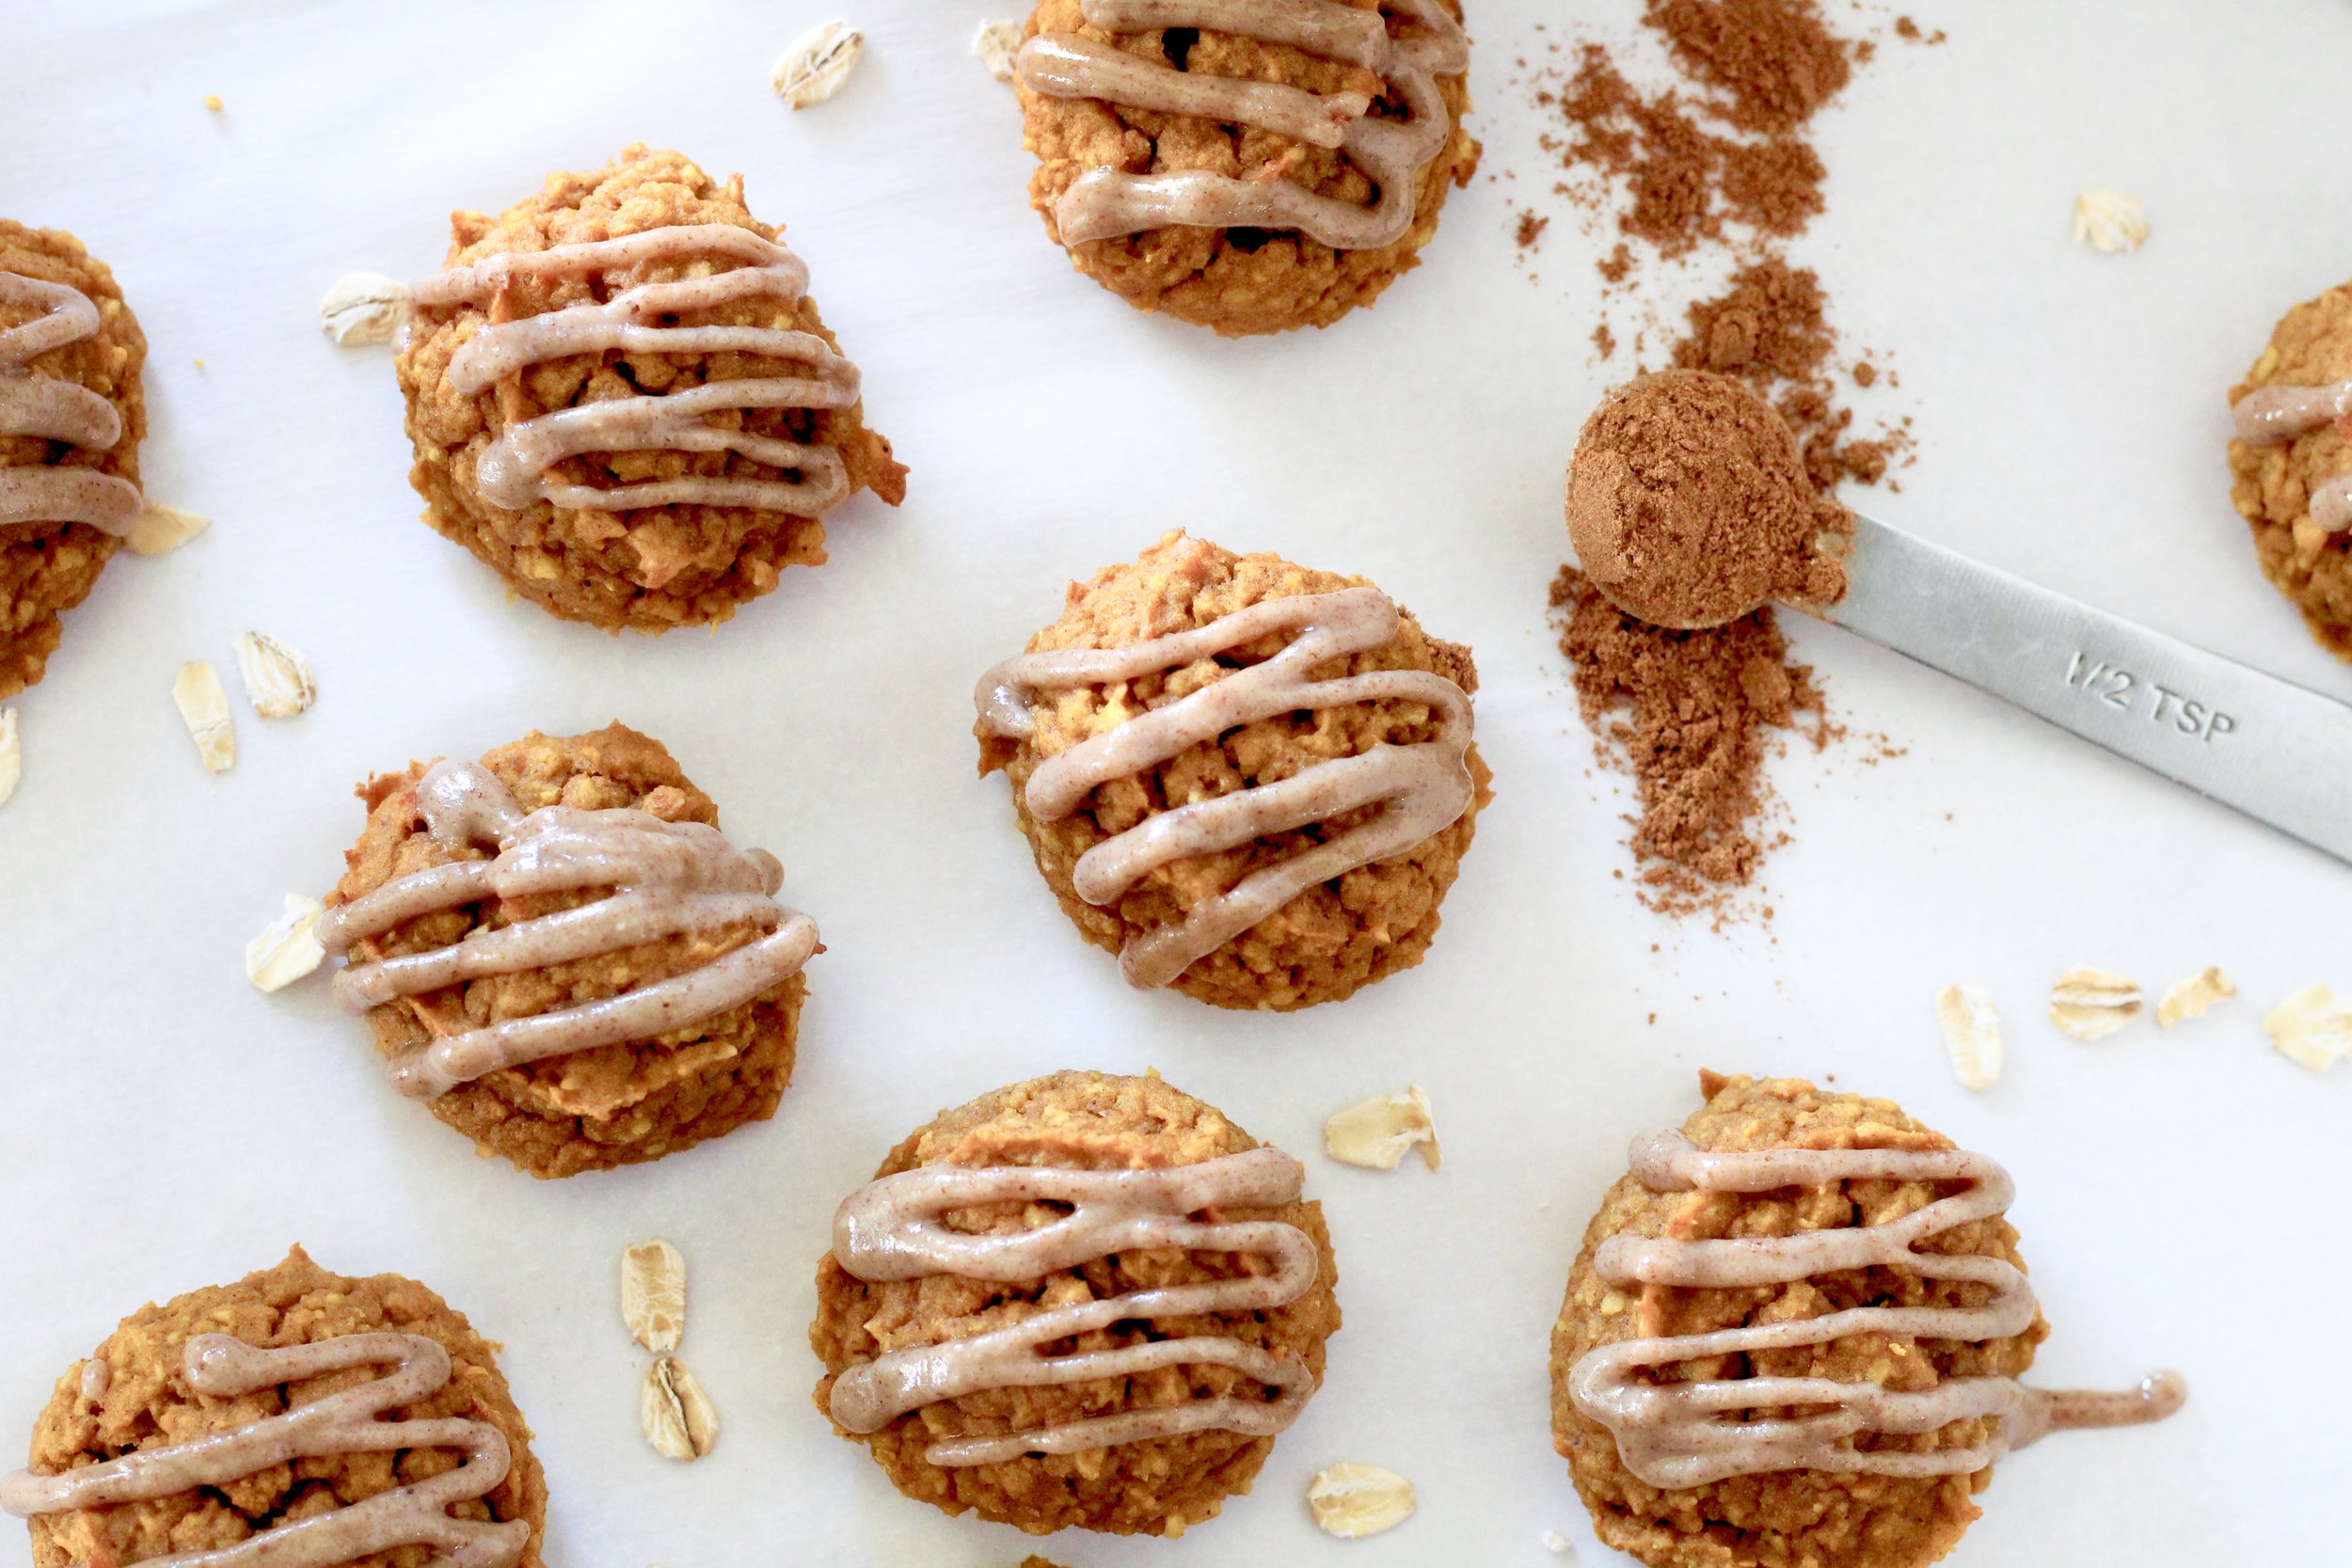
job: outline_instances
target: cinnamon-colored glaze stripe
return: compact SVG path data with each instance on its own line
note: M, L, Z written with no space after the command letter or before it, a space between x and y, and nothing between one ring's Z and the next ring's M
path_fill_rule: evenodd
M475 478L483 497L501 508L519 511L541 499L567 509L618 511L677 504L748 506L818 517L849 497L846 466L834 449L742 432L712 418L753 408L846 409L859 399L857 370L818 335L776 326L664 326L661 320L763 297L787 309L806 293L807 267L783 245L734 225L713 224L672 226L608 240L498 255L422 279L411 288L411 303L427 307L487 304L522 278L579 277L660 262L740 263L728 269L624 289L604 302L583 301L532 316L484 325L453 353L445 374L452 388L469 397L532 366L568 356L613 351L674 354L738 353L773 358L807 368L804 374L712 380L684 391L603 400L560 409L508 427L479 457ZM557 481L548 470L564 460L593 451L723 451L800 475L799 479L697 475L603 488Z
M1067 817L1101 784L1159 766L1232 728L1282 713L1387 700L1424 705L1438 729L1434 739L1403 747L1382 741L1358 756L1316 763L1289 778L1164 811L1085 853L1074 870L1075 890L1091 904L1109 905L1152 870L1186 857L1213 853L1378 803L1380 813L1335 838L1255 872L1184 920L1132 941L1122 955L1123 972L1136 987L1166 986L1194 962L1269 916L1309 887L1409 850L1461 817L1476 794L1466 758L1473 726L1469 698L1455 683L1425 671L1385 671L1341 678L1312 679L1312 671L1337 659L1388 646L1402 624L1394 604L1375 589L1266 600L1200 628L1111 650L1059 650L1016 656L985 673L975 695L984 731L1015 738L1034 729L1027 705L1042 693L1173 672L1270 635L1295 634L1281 653L1135 718L1041 763L1025 786L1028 810L1041 821Z
M238 1428L177 1444L144 1447L117 1459L51 1476L21 1471L0 1478L0 1508L19 1516L37 1516L149 1501L200 1488L222 1486L302 1459L432 1449L463 1449L459 1466L354 1503L272 1527L232 1546L147 1559L140 1568L331 1568L405 1545L431 1546L435 1568L512 1568L526 1549L531 1527L524 1521L487 1523L450 1516L451 1506L489 1495L507 1477L512 1454L502 1433L485 1421L454 1418L380 1420L388 1411L416 1404L451 1382L448 1351L429 1338L387 1332L352 1335L275 1349L257 1348L224 1333L198 1335L184 1347L183 1376L194 1394L225 1399L360 1367L392 1365L391 1372Z
M1273 1400L1217 1396L990 1438L968 1437L933 1443L925 1453L930 1464L950 1467L997 1463L1029 1454L1075 1452L1207 1429L1270 1436L1292 1424L1312 1388L1312 1376L1301 1359L1219 1336L1196 1334L1116 1349L1044 1356L1043 1347L1129 1321L1266 1310L1297 1300L1312 1287L1319 1271L1316 1248L1306 1233L1287 1223L1197 1221L1189 1216L1211 1208L1275 1206L1297 1197L1304 1179L1300 1164L1271 1147L1168 1169L1089 1171L1022 1166L926 1166L878 1180L844 1200L834 1219L834 1257L850 1275L876 1282L946 1275L1010 1285L1129 1250L1183 1249L1268 1259L1273 1270L1046 1308L1008 1327L935 1345L890 1352L841 1373L828 1397L834 1418L852 1433L873 1433L919 1407L986 1389L1129 1377L1174 1366L1221 1364L1277 1392ZM1009 1203L1071 1205L1070 1212L1014 1235L974 1234L947 1228L941 1220L950 1211Z
M1454 126L1436 77L1468 70L1468 39L1441 0L1390 0L1413 28L1392 37L1380 13L1323 0L1082 0L1087 23L1116 34L1187 26L1280 44L1381 73L1387 93L1404 102L1410 118L1399 121L1371 116L1372 100L1359 91L1317 95L1293 87L1177 71L1073 33L1042 33L1026 41L1018 57L1019 77L1029 89L1055 98L1082 99L1261 129L1315 146L1341 149L1378 189L1368 208L1317 194L1284 179L1241 179L1203 169L1141 176L1112 167L1089 168L1057 200L1054 222L1064 245L1075 245L1167 226L1295 230L1337 249L1375 249L1402 238L1413 220L1418 176L1440 153Z
M68 285L0 271L0 304L38 306L43 313L0 333L0 436L58 441L90 451L113 449L123 434L119 416L108 400L74 383L33 372L30 364L38 356L94 336L101 325L97 308L86 294ZM79 522L118 535L128 534L142 508L141 493L130 481L84 467L57 467L43 463L0 467L0 528L28 523Z
M799 972L815 951L818 934L811 919L774 901L783 868L764 850L736 851L715 829L700 823L670 823L640 811L547 807L526 815L503 783L480 765L443 761L429 769L415 789L419 811L435 841L452 848L496 845L495 859L456 862L405 876L329 912L317 928L322 945L338 954L421 915L494 898L612 890L599 900L493 928L477 928L453 947L349 965L334 980L336 997L356 1011L478 979L588 958L674 935L751 922L767 933L693 970L600 1001L501 1021L439 1038L393 1063L391 1078L404 1094L429 1100L492 1071L593 1047L658 1038L747 1003Z
M1692 1241L1618 1234L1596 1249L1595 1273L1613 1288L1729 1289L1798 1283L1819 1275L1883 1267L1985 1288L1984 1301L1967 1307L1871 1307L1700 1334L1630 1339L1588 1351L1570 1370L1569 1393L1579 1411L1611 1430L1627 1470L1653 1486L1685 1489L1740 1475L1795 1468L1916 1477L1977 1472L2054 1429L2140 1423L2169 1417L2185 1399L2185 1386L2174 1372L2157 1372L2132 1393L2051 1392L1994 1376L1948 1377L1930 1390L1904 1391L1824 1378L1773 1376L1655 1381L1647 1373L1681 1364L1822 1344L1859 1335L1979 1342L2023 1334L2035 1319L2035 1298L2026 1275L2003 1258L1915 1251L1917 1245L1956 1227L2005 1212L2014 1190L2008 1173L1975 1152L1860 1149L1708 1153L1669 1130L1635 1141L1631 1172L1650 1190L1755 1193L1866 1180L1960 1183L1961 1191L1885 1225L1805 1231L1792 1236ZM1850 1440L1866 1434L1918 1434L1986 1416L1995 1419L1992 1435L1977 1443L1919 1452L1855 1448ZM1785 1407L1828 1407L1809 1416L1724 1419Z
M2235 404L2234 417L2238 437L2253 444L2281 444L2342 420L2348 439L2352 439L2352 378L2322 387L2273 386L2253 390ZM2316 526L2330 533L2352 531L2352 469L2313 487L2309 498L2309 514Z

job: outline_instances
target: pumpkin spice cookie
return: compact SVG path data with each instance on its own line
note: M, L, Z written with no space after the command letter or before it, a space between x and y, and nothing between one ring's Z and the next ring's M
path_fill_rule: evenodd
M2352 286L2335 288L2289 310L2244 383L2231 392L2237 433L2229 449L2233 504L2251 529L2262 570L2301 611L2314 638L2340 657L2352 661Z
M141 373L147 348L143 334L108 267L67 232L31 229L0 217L0 701L39 683L62 636L61 614L82 603L140 514L138 450L147 429Z
M1706 1105L1683 1126L1635 1140L1630 1173L1611 1189L1586 1233L1550 1347L1554 1437L1603 1542L1658 1568L1915 1568L1945 1556L1974 1519L1995 1461L2052 1430L2157 1420L2180 1406L2185 1388L2174 1373L2158 1373L2130 1394L2053 1393L2020 1384L2047 1331L2005 1214L2013 1187L2003 1168L1913 1120L1890 1101L1820 1091L1805 1082L1701 1074Z
M1330 1246L1318 1202L1301 1199L1302 1165L1159 1079L1066 1072L998 1090L940 1116L892 1150L873 1181L842 1203L819 1274L812 1345L826 1370L815 1396L842 1436L865 1443L898 1490L953 1514L970 1511L1038 1535L1067 1528L1177 1537L1249 1487L1275 1443L1322 1382L1326 1341L1340 1325Z
M547 1493L526 1426L488 1346L460 1314L424 1286L394 1275L354 1279L325 1272L297 1246L276 1267L137 1310L61 1379L35 1425L29 1468L0 1478L0 1507L29 1519L35 1568L121 1568L150 1560L384 1565L461 1561L478 1568L540 1568Z
M718 183L680 154L632 146L603 170L550 175L540 194L493 217L456 213L446 270L413 285L397 364L426 522L487 562L517 592L563 618L646 632L727 620L740 604L774 590L784 567L822 562L825 515L862 489L896 506L906 478L886 439L865 426L858 376L806 293L807 269L746 207L739 175Z
M1438 928L1438 908L1467 852L1491 778L1471 739L1475 671L1469 649L1427 636L1415 619L1365 580L1309 569L1266 553L1244 557L1177 531L1129 563L1069 588L1063 616L982 678L977 694L982 774L1007 772L1020 826L1050 887L1088 942L1118 953L1131 984L1172 989L1218 1006L1290 1010L1337 999L1421 960Z
M658 742L620 725L568 738L535 734L470 763L450 759L372 779L359 792L370 816L317 932L323 945L349 960L333 983L338 999L365 1017L399 1092L427 1101L437 1117L536 1178L552 1178L654 1160L772 1115L792 1070L805 961L821 949L813 921L775 901L783 868L764 849L737 850L717 832L717 810Z
M1077 268L1135 306L1236 336L1326 325L1375 299L1433 238L1448 190L1470 181L1481 149L1464 129L1469 50L1457 1L1309 0L1283 8L1239 6L1230 0L1041 0L1028 21L1015 72L1027 148L1039 157L1030 200Z

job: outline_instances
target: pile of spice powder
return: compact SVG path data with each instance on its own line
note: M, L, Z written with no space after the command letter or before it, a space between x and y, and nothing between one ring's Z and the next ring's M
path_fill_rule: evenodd
M1732 895L1751 882L1767 851L1788 842L1786 831L1767 831L1769 797L1762 771L1771 730L1802 730L1818 749L1836 736L1808 667L1789 661L1787 643L1769 609L1714 628L1667 631L1620 612L1581 572L1563 566L1550 593L1561 627L1561 648L1573 667L1580 707L1605 761L1621 755L1636 784L1632 839L1638 895L1646 906L1671 916L1708 913L1719 927L1736 913Z
M1687 330L1668 349L1668 363L1737 376L1769 401L1795 434L1809 478L1825 492L1844 481L1878 483L1909 430L1860 440L1837 398L1838 347L1820 277L1787 263L1780 247L1822 211L1825 170L1805 134L1810 120L1871 56L1874 45L1836 36L1813 0L1648 0L1643 22L1664 40L1683 86L1646 96L1627 81L1603 45L1582 44L1574 75L1535 94L1567 127L1542 144L1569 169L1590 168L1624 190L1618 243L1598 265L1605 285L1640 287L1635 244L1671 261L1708 246L1731 251L1740 265L1721 293L1689 306ZM1638 798L1631 842L1642 901L1668 915L1710 914L1718 927L1734 916L1765 855L1789 836L1767 826L1772 800L1762 768L1775 735L1797 732L1818 748L1840 736L1807 667L1793 662L1771 608L1720 627L1689 632L1655 627L1620 612L1577 570L1563 566L1550 594L1580 707L1604 759L1632 774ZM1857 385L1875 382L1877 369L1866 360L1849 368ZM1605 358L1616 344L1605 323L1593 340ZM1927 40L1904 18L1894 29L1904 40Z

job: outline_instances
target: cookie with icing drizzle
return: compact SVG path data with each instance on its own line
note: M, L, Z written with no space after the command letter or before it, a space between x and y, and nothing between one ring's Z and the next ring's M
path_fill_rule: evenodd
M487 1345L461 1314L422 1284L394 1275L353 1279L324 1270L296 1246L281 1263L230 1285L208 1287L131 1314L90 1355L62 1375L35 1425L28 1467L0 1478L0 1509L28 1519L35 1568L200 1562L224 1568L272 1563L321 1568L430 1560L478 1568L540 1568L547 1493L529 1431Z
M727 620L741 604L775 590L786 567L822 563L826 515L863 491L896 506L906 480L886 438L865 426L859 374L819 316L803 262L746 205L739 175L718 182L679 153L633 146L599 171L551 174L541 193L494 217L457 213L444 270L413 283L397 361L425 522L492 566L516 593L567 619L651 633Z
M2352 285L2334 288L2288 310L2244 382L2231 392L2234 431L2228 451L2235 509L2248 522L2262 571L2302 614L2313 637L2339 657L2352 662Z
M1332 1257L1318 1203L1301 1196L1304 1168L1283 1151L1259 1144L1219 1112L1156 1079L1065 1072L989 1094L918 1129L835 1213L833 1248L819 1268L813 1345L826 1368L816 1400L843 1436L861 1442L906 1495L1041 1534L1065 1528L1173 1536L1216 1513L1227 1497L1243 1492L1321 1382L1325 1341L1339 1325Z
M1371 584L1262 554L1244 557L1180 532L1070 591L1063 616L980 678L976 694L982 772L1005 771L1022 832L1059 903L1089 942L1117 953L1130 984L1171 989L1223 1007L1289 1010L1335 1000L1422 959L1438 927L1438 909L1468 850L1491 779L1471 739L1475 672L1469 649L1427 636L1414 618Z
M61 615L85 601L141 509L138 457L147 424L141 375L146 341L111 272L69 233L31 229L0 217L0 701L39 682L62 638Z
M778 900L783 867L764 850L733 846L717 829L717 810L659 742L618 724L571 738L533 735L473 761L448 759L373 778L360 791L370 817L318 931L323 944L346 961L330 982L339 1002L365 1016L393 1088L532 1175L547 1178L652 1160L771 1116L792 1073L806 961L820 950L814 920Z
M1027 22L1015 72L1028 148L1039 157L1030 200L1076 268L1134 305L1236 336L1327 325L1376 298L1433 238L1448 191L1472 177L1481 150L1465 129L1469 48L1457 0L1041 0Z
M1754 1568L1802 1561L1826 1568L1918 1568L1947 1554L1974 1518L1995 1462L2057 1429L2136 1424L2167 1417L2185 1399L2185 1384L2165 1371L2118 1392L2052 1391L2022 1382L2047 1330L2006 1215L2014 1186L1999 1164L1916 1123L1889 1101L1821 1091L1804 1083L1705 1075L1706 1105L1679 1130L1644 1134L1588 1229L1551 1341L1553 1434L1603 1541L1658 1568Z

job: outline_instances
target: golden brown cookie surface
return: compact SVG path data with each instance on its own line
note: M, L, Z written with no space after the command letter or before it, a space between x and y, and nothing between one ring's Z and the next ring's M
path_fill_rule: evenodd
M1196 1365L1068 1385L989 1389L915 1410L862 1440L901 1492L956 1514L966 1511L1039 1534L1064 1528L1173 1536L1216 1513L1225 1498L1248 1491L1276 1439L1211 1430L1088 1450L966 1466L933 1465L925 1450L940 1439L1003 1434L1250 1389L1256 1386L1231 1367ZM998 1090L943 1115L900 1144L880 1166L879 1177L928 1166L1048 1166L1085 1170L1154 1169L1196 1164L1261 1147L1220 1112L1156 1079L1067 1072ZM827 1370L815 1394L821 1410L842 1372L882 1353L1009 1325L1048 1307L1259 1272L1266 1260L1252 1256L1138 1247L1014 1286L948 1276L875 1283L853 1277L829 1254L819 1268L812 1344ZM1217 1221L1279 1221L1307 1233L1319 1258L1319 1275L1305 1296L1271 1309L1125 1322L1075 1341L1076 1350L1108 1349L1184 1335L1216 1335L1302 1359L1319 1386L1326 1340L1340 1325L1333 1260L1319 1204L1304 1198L1272 1208L1217 1207ZM1009 1203L954 1212L958 1229L1011 1235L1052 1217L1051 1208Z
M0 217L0 271L77 288L98 308L97 334L40 354L28 365L31 372L77 384L106 399L121 419L122 435L111 448L96 452L61 440L0 435L0 468L31 466L86 467L138 483L138 448L148 429L141 376L147 342L110 270L69 233L31 229ZM0 525L0 701L39 683L62 636L61 614L84 602L120 543L115 536L80 522ZM38 313L37 306L0 302L0 331L23 325Z
M490 1072L430 1101L435 1116L533 1176L550 1178L654 1160L772 1115L791 1074L805 980L798 973L751 1002L654 1040L575 1052ZM555 965L480 979L375 1006L366 1015L378 1050L389 1060L453 1032L604 999L693 970L760 937L762 927L741 920ZM666 821L717 824L717 810L659 742L617 724L571 738L534 735L485 754L483 766L511 788L526 812L557 803L580 809L635 808ZM424 829L415 792L425 767L414 763L401 773L377 776L359 791L370 817L329 903L346 904L403 876L461 859L487 858L484 846L453 852ZM429 951L596 896L545 894L427 914L402 924L352 953L358 959Z
M2263 572L2300 610L2313 636L2340 657L2352 661L2352 532L2327 533L2311 519L2312 492L2352 467L2352 421L2339 420L2283 443L2260 444L2233 438L2229 447L2233 505L2250 527ZM2352 378L2352 286L2335 288L2289 310L2244 383L2231 392L2232 404L2262 387L2324 386Z
M197 1395L186 1386L183 1354L197 1334L227 1334L265 1350L309 1344L341 1336L390 1331L431 1338L449 1353L450 1381L414 1404L385 1412L385 1420L451 1418L486 1423L505 1437L511 1460L505 1479L484 1497L452 1505L452 1517L485 1522L524 1520L532 1530L517 1568L539 1568L547 1493L529 1431L487 1345L461 1314L422 1284L392 1275L350 1279L323 1270L297 1246L283 1262L231 1285L202 1289L132 1314L92 1354L62 1376L34 1429L30 1468L43 1476L225 1432L356 1385L369 1374L348 1370L233 1398ZM35 1568L97 1564L129 1565L160 1557L233 1547L277 1524L314 1517L455 1467L462 1450L434 1449L320 1456L234 1481L115 1507L36 1516L30 1520ZM354 1568L410 1568L424 1553L405 1547L360 1558ZM103 1391L92 1398L83 1378L92 1360L105 1363Z
M1359 306L1368 306L1401 274L1418 264L1419 252L1434 236L1447 194L1474 175L1481 149L1460 123L1470 107L1466 75L1437 78L1454 126L1441 150L1417 177L1412 222L1404 236L1377 249L1339 250L1295 230L1168 227L1067 246L1074 267L1138 308L1237 336L1329 325ZM1084 99L1054 98L1020 85L1025 145L1041 162L1030 182L1030 200L1058 244L1054 205L1090 168L1113 168L1138 175L1200 170L1243 179L1283 179L1350 204L1368 205L1376 194L1369 178L1343 154L1268 131ZM1254 39L1190 27L1117 34L1086 23L1079 0L1040 0L1025 33L1067 33L1112 45L1136 57L1194 73L1282 85L1315 92L1382 91L1377 77L1360 68ZM1379 98L1375 115L1402 116L1402 107ZM1378 10L1377 0L1343 0L1360 9Z
M1629 1174L1611 1188L1586 1233L1551 1341L1553 1435L1603 1542L1659 1568L1773 1568L1803 1562L1824 1568L1915 1568L1944 1557L1979 1513L1971 1497L1990 1481L1991 1472L1917 1479L1801 1470L1739 1476L1692 1488L1659 1489L1627 1470L1609 1430L1580 1412L1569 1394L1569 1370L1587 1351L1636 1338L1681 1335L1829 1313L1857 1306L1972 1305L1979 1287L1878 1269L1816 1275L1794 1285L1735 1289L1613 1288L1595 1272L1596 1249L1613 1235L1688 1239L1778 1236L1889 1222L1944 1196L1934 1183L1882 1180L1750 1195L1698 1191L1654 1192ZM1699 1149L1721 1152L1788 1148L1948 1149L1950 1140L1913 1120L1890 1101L1820 1091L1802 1081L1729 1078L1701 1074L1707 1103L1682 1129ZM1754 1375L1814 1376L1910 1389L1965 1375L2018 1376L2027 1369L2047 1328L2038 1315L2026 1334L1979 1344L1867 1335L1747 1357ZM1926 1251L1996 1257L2022 1268L2012 1227L1998 1216L1951 1227L1923 1244ZM1978 1439L1985 1423L1974 1420L1926 1437L1874 1439L1893 1447Z
M1049 886L1087 941L1114 953L1218 898L1250 874L1328 840L1386 808L1375 802L1298 830L1263 835L1232 850L1190 856L1152 871L1107 906L1089 904L1075 889L1077 862L1089 850L1175 806L1295 776L1318 763L1361 755L1376 745L1412 745L1435 738L1438 721L1426 706L1389 699L1268 717L1186 750L1166 764L1096 788L1071 816L1041 821L1029 809L1026 787L1041 763L1136 715L1181 699L1233 668L1272 657L1289 639L1278 636L1166 674L1069 691L1031 705L1034 732L1017 742L982 735L981 771L1006 771L1022 831ZM1465 815L1406 853L1310 887L1265 919L1185 969L1172 989L1218 1006L1290 1010L1337 999L1422 960L1438 930L1439 907L1470 846L1490 776L1473 745L1466 757L1475 792ZM1267 600L1365 587L1364 580L1310 569L1267 553L1243 556L1177 532L1139 557L1070 588L1062 617L1029 641L1029 651L1118 648L1202 626ZM1434 673L1474 693L1476 673L1469 649L1428 636L1406 611L1391 643L1322 668L1330 676L1395 669Z
M817 517L746 506L676 504L616 511L564 508L543 499L513 511L485 499L476 468L485 452L509 427L553 412L642 394L669 396L716 382L783 375L774 357L745 352L676 353L626 348L573 355L532 365L470 396L448 380L452 357L483 325L607 299L626 287L687 277L704 263L657 261L578 277L518 279L483 306L417 306L397 365L415 456L410 481L426 501L425 521L495 568L516 592L566 619L648 632L727 620L740 604L774 590L785 567L823 562L824 524ZM540 193L494 217L456 213L448 265L682 226L727 224L772 240L781 231L757 221L745 204L739 175L720 183L680 154L632 146L602 170L550 175ZM843 409L753 408L706 418L756 436L834 449L852 485L897 505L906 478L886 439L865 426L861 402ZM603 487L691 477L772 478L780 471L739 451L585 452L555 466L564 482ZM834 341L809 296L786 305L771 295L750 295L661 325L785 328Z

